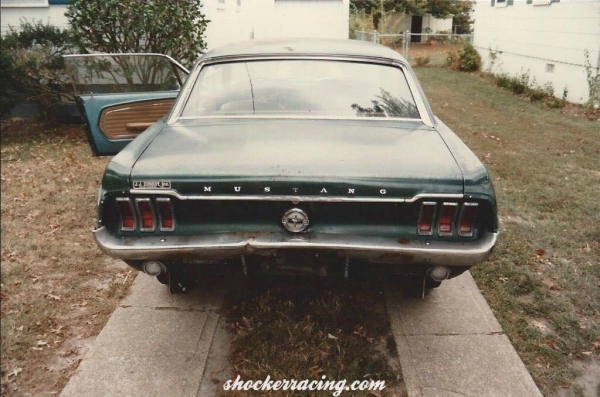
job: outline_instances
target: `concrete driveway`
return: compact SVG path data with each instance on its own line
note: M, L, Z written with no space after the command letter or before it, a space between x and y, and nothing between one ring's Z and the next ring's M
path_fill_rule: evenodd
M130 397L199 396L214 396L217 385L216 378L225 376L229 379L227 364L228 341L224 323L218 312L226 289L219 285L203 285L186 295L171 295L166 287L147 275L140 273L132 286L131 294L121 302L80 364L78 370L61 393L62 397L126 396Z
M133 284L131 293L115 311L63 391L60 397L85 396L191 396L213 396L224 381L233 378L228 361L228 336L219 310L226 290L221 285L203 285L187 295L170 295L165 287L146 275L140 274ZM447 281L424 300L403 298L400 290L389 286L386 290L386 303L409 397L458 396L542 396L530 375L498 323L470 274L466 273L455 279Z

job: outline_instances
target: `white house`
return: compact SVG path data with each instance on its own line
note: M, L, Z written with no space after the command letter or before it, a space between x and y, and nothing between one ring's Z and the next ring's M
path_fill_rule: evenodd
M67 6L69 2L68 0L0 0L1 23L0 28L2 36L8 31L10 27L18 28L22 19L32 22L38 20L58 27L62 29L68 28L69 24L65 14Z
M203 0L203 11L208 19L212 21L207 27L206 36L209 48L232 42L254 39L259 40L300 37L348 39L349 29L349 0Z
M433 33L444 32L451 33L452 29L452 18L448 18L444 19L436 18L429 14L426 14L422 16L416 16L408 14L398 13L393 13L385 16L385 29L386 33L402 33L406 31L417 34L428 33ZM427 36L411 36L411 42L424 42L427 40Z
M348 38L349 28L349 0L202 0L204 14L210 21L206 33L208 49L228 43L253 39L257 40L299 37L330 38ZM68 28L68 21L64 15L69 0L1 0L1 29L3 35L11 26L18 27L21 19L40 20L64 28Z
M507 74L513 76L528 74L531 80L535 77L536 85L543 86L548 83L552 84L555 96L562 97L564 91L568 92L566 99L575 103L586 103L589 98L589 86L587 81L585 51L589 53L589 69L594 75L598 73L600 65L600 0L478 0L474 6L474 37L473 44L483 59L483 69L496 74Z

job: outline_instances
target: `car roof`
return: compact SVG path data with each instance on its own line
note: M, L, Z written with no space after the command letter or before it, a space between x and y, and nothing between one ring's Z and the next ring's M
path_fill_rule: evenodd
M381 58L405 62L404 58L397 52L385 46L369 42L346 39L287 39L285 40L255 41L247 41L231 44L216 48L203 55L200 59L202 61L215 58L229 57L260 56L306 55L317 56L324 55L329 56L375 58Z

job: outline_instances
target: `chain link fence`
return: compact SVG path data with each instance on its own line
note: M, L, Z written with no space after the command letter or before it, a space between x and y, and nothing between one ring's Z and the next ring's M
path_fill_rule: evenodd
M427 58L434 64L443 63L447 55L447 52L455 51L461 48L465 43L472 43L473 39L473 34L431 33L411 33L409 30L401 33L379 33L375 30L371 31L363 31L361 30L354 33L354 39L382 44L394 49L400 53L407 59L412 61L418 58Z

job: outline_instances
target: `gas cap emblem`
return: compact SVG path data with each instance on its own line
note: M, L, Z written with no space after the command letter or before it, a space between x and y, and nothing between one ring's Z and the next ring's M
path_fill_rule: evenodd
M302 210L297 208L293 208L284 213L282 219L282 223L286 230L295 233L303 232L308 228L309 222L308 215Z

